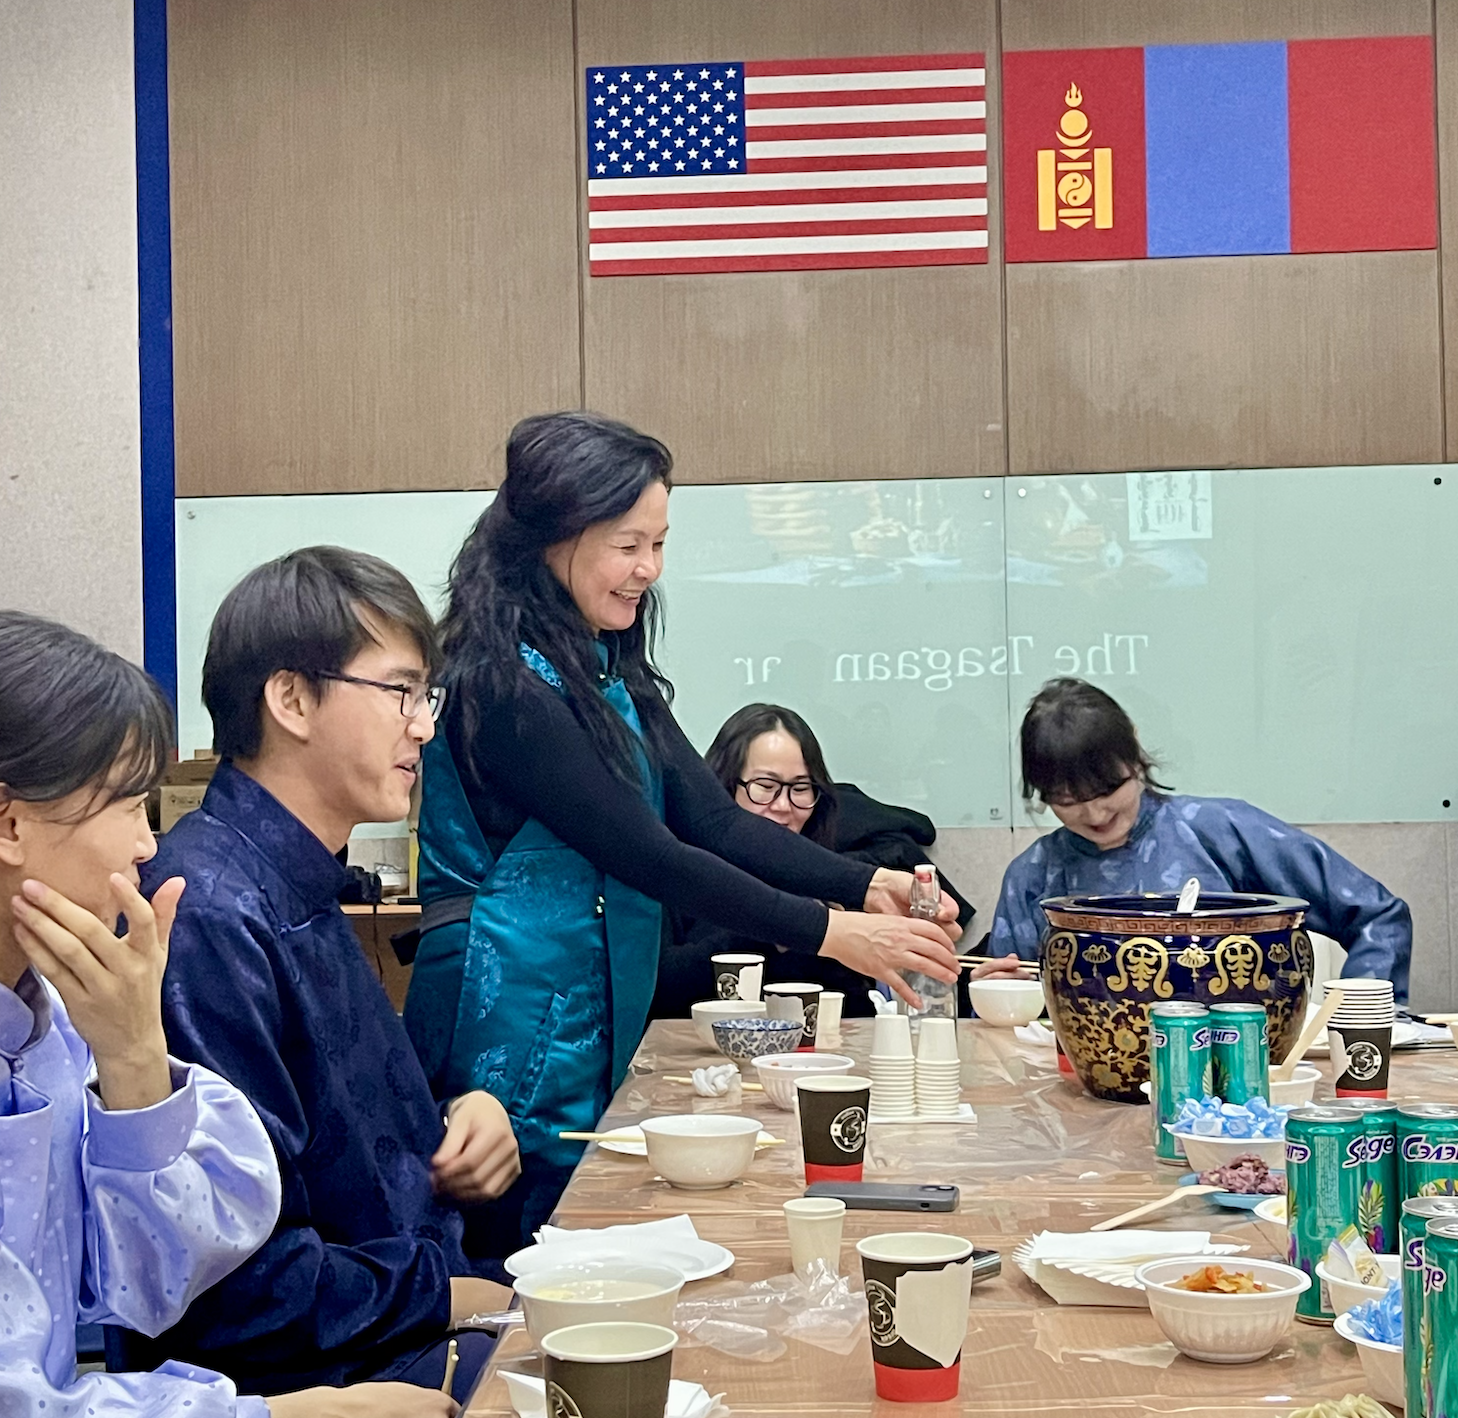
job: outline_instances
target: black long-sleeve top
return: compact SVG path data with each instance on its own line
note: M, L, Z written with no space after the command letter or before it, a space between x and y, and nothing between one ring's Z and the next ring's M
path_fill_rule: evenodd
M666 810L662 821L641 793L612 774L560 692L544 683L528 680L520 700L479 703L479 727L469 744L464 742L459 694L448 699L443 725L472 810L496 857L529 817L535 818L600 870L671 908L813 955L826 935L827 901L860 910L876 867L839 856L736 806L668 713L660 762Z

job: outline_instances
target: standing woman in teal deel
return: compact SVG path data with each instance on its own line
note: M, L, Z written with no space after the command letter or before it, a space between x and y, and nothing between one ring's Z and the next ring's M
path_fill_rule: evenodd
M517 1132L524 1175L502 1201L470 1227L478 1254L502 1254L548 1217L582 1150L557 1133L593 1128L641 1040L657 974L661 902L807 955L824 954L910 994L897 972L914 969L951 981L957 972L949 935L932 923L906 919L911 877L837 856L736 806L683 735L668 706L671 687L652 662L672 461L664 445L622 424L585 412L524 419L507 441L505 481L454 560L444 623L446 703L440 732L425 751L420 833L421 940L404 1017L422 1061L441 1099L484 1088L502 1101Z

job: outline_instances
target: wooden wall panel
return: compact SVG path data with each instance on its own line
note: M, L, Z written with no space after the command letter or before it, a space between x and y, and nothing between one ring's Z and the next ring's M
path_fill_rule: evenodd
M1446 458L1458 461L1458 0L1435 0L1436 77L1437 81L1440 244L1443 298L1445 404L1448 415L1446 422Z
M1338 255L1203 258L1109 263L1027 264L1008 267L1009 445L1013 472L1330 465L1438 461L1442 455L1436 255L1432 251Z
M1002 0L1002 41L1006 50L1259 40L1428 33L1432 27L1430 0Z
M583 267L585 384L588 404L638 424L669 443L683 482L810 480L998 474L1005 470L1001 339L1000 240L994 161L990 172L991 248L987 266L796 273L591 278ZM994 4L984 0L804 0L791 4L746 0L578 0L579 54L583 65L681 59L738 59L975 51L988 52L989 159L998 151Z
M1443 456L1437 253L1409 253L1252 257L1011 266L1007 274L1009 450L1012 472L1303 465L1429 461ZM1432 19L1428 0L1003 0L1004 50L1430 32Z
M177 466L179 495L470 487L497 480L505 433L524 413L580 404L572 0L170 0Z

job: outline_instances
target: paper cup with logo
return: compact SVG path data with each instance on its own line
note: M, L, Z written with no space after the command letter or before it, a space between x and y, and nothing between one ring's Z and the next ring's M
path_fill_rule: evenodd
M814 1077L796 1080L796 1091L801 1128L806 1181L861 1181L863 1173L871 1083L867 1078L850 1075Z
M813 1051L815 1046L819 1001L823 988L820 984L809 982L793 982L764 985L763 992L769 1017L801 1021L804 1029L800 1051Z
M892 1401L928 1403L954 1399L959 1391L961 1351L967 1328L972 1278L972 1243L955 1236L924 1232L875 1234L858 1242L867 1299L876 1394Z
M765 960L763 954L737 953L711 955L711 967L713 974L713 997L722 1000L742 999L752 1002L758 1002Z
M1328 1028L1336 1098L1387 1098L1388 1090L1393 1024L1338 1026L1333 1021Z
M679 1338L674 1330L660 1325L611 1321L572 1326L555 1330L543 1337L546 1418L659 1418L666 1410L672 1366L672 1351Z

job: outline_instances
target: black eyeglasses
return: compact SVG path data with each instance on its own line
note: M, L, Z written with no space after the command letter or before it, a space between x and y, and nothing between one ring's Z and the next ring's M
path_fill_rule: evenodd
M750 780L736 779L737 786L743 788L751 803L758 806L771 806L778 800L782 793L787 794L791 805L802 810L812 809L821 797L821 790L810 780L799 780L788 782L772 778L757 778Z
M433 721L438 720L442 711L446 696L446 689L441 686L423 686L404 683L387 683L342 673L322 672L317 677L350 684L363 685L397 693L400 697L400 712L405 719L414 719L426 707Z

